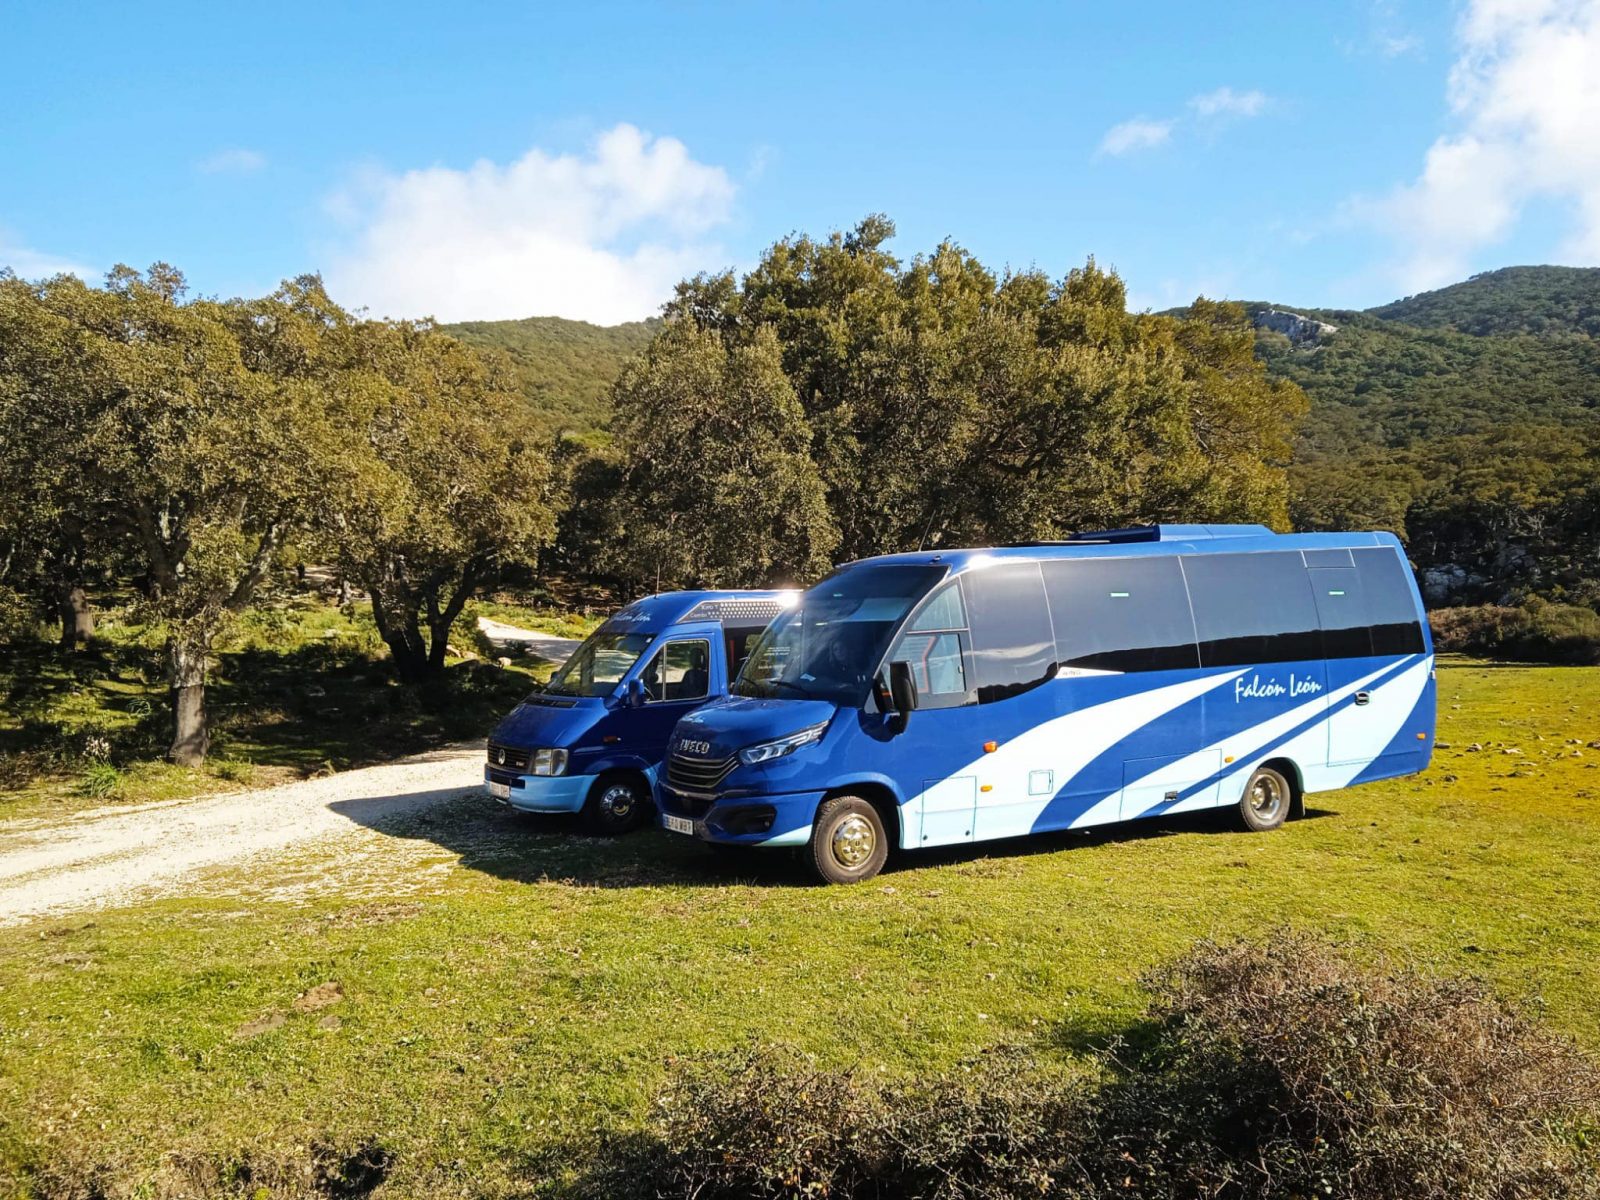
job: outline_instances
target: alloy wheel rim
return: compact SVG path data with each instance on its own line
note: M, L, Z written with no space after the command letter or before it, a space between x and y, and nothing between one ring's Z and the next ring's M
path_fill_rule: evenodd
M1256 815L1265 820L1270 820L1276 817L1283 800L1283 790L1278 780L1271 775L1260 775L1252 782L1250 796L1251 808Z
M856 868L869 859L875 847L875 833L870 823L863 817L857 814L850 814L834 830L831 840L832 852L837 861L847 868Z

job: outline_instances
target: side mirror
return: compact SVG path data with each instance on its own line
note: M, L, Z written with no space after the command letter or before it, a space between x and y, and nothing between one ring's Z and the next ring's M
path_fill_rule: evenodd
M903 731L908 723L910 713L917 709L917 692L911 664L905 661L892 661L889 667L889 692L893 705L896 732Z

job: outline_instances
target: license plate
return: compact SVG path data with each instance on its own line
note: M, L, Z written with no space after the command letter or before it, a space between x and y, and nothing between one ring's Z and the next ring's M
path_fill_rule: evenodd
M486 783L489 797L501 800L509 800L510 796L510 785L506 783L491 782Z
M663 820L664 826L667 830L693 836L696 832L694 820L664 813Z

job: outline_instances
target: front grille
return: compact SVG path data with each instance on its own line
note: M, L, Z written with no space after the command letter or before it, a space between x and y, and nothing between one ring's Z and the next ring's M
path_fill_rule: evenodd
M713 792L732 770L738 761L736 755L720 760L701 759L674 754L668 758L666 775L669 786L681 791L704 794Z
M529 766L532 750L501 745L490 742L487 749L487 761L491 767L503 768L509 771L525 770Z

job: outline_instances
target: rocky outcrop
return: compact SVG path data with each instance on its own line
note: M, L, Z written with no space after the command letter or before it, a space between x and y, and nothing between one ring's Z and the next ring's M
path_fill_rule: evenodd
M1257 328L1265 328L1285 335L1297 347L1314 346L1327 336L1337 332L1338 326L1288 311L1268 309L1257 312L1252 321Z

